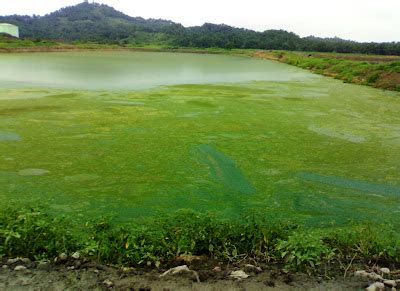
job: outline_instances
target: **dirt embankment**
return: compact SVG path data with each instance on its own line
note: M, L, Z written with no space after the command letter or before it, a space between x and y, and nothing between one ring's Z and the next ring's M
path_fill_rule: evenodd
M84 259L67 258L61 262L51 263L43 263L31 262L27 259L21 259L3 260L0 272L0 290L105 290L109 289L118 290L217 290L353 290L359 290L368 286L373 282L367 279L357 278L351 275L346 278L339 274L336 279L326 276L316 276L312 277L299 273L291 273L278 268L265 265L261 266L246 265L228 266L217 265L206 263L189 265L190 271L178 272L174 275L172 271L163 276L162 275L166 270L148 270L129 268L119 268L106 266ZM238 271L238 276L248 275L250 277L241 279L233 278L234 271Z

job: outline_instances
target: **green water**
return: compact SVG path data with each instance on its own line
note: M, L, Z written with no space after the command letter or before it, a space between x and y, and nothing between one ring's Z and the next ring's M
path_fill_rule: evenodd
M2 87L17 88L46 87L72 89L107 90L133 90L151 88L156 86L182 84L196 84L230 82L240 82L258 80L270 80L277 81L308 79L311 75L295 68L271 62L248 58L219 55L209 55L174 53L117 52L69 52L65 53L6 54L0 54L0 83Z
M316 76L292 67L275 63L228 56L137 53L95 53L1 55L0 92L0 202L4 206L14 201L48 204L54 212L85 218L114 213L122 222L186 208L213 212L225 219L251 213L275 219L291 219L315 226L348 223L354 221L391 222L400 226L400 94L342 83L336 80ZM42 81L31 81L30 69L23 67L24 59L30 64L39 62L43 64L36 77ZM107 78L108 74L121 76L124 71L132 81L117 83ZM5 82L3 65L20 62ZM153 74L139 82L132 77L139 72L138 65L146 67L144 74ZM104 66L112 59L119 60L108 73ZM177 74L186 66L191 67L188 74ZM22 77L20 83L12 75ZM63 83L62 72L67 76Z

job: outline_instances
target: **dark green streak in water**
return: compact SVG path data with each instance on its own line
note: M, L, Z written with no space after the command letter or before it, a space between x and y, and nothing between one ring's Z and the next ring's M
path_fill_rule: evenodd
M338 187L360 191L372 193L377 193L384 194L388 196L396 197L400 196L400 187L389 185L385 185L368 182L362 181L358 181L345 178L341 177L330 176L326 176L313 173L301 172L296 175L301 178L309 181L321 183Z
M244 194L254 194L256 191L254 187L250 184L242 173L237 167L235 163L231 158L220 152L208 145L199 145L194 148L201 154L200 160L205 164L209 166L210 170L211 178L216 181L223 184L232 190Z

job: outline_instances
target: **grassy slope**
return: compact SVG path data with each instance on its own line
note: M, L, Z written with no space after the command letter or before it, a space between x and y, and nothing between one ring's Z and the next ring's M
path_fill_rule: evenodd
M400 91L400 57L390 56L382 56L349 54L317 53L291 52L283 51L257 51L254 56L267 59L275 60L309 70L327 76L336 78L344 81L350 83L372 86L377 88Z

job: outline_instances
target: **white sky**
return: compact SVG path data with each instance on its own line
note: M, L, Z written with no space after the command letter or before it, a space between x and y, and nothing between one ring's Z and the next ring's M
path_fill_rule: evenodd
M146 18L162 18L181 23L185 26L201 25L205 22L223 23L238 27L243 27L259 31L263 31L267 29L283 29L294 32L302 36L314 35L324 37L338 37L360 41L400 41L400 0L249 0L131 0L100 0L95 2L107 4L131 16L140 16ZM19 14L34 14L43 15L63 7L79 3L83 0L1 0L0 15Z

